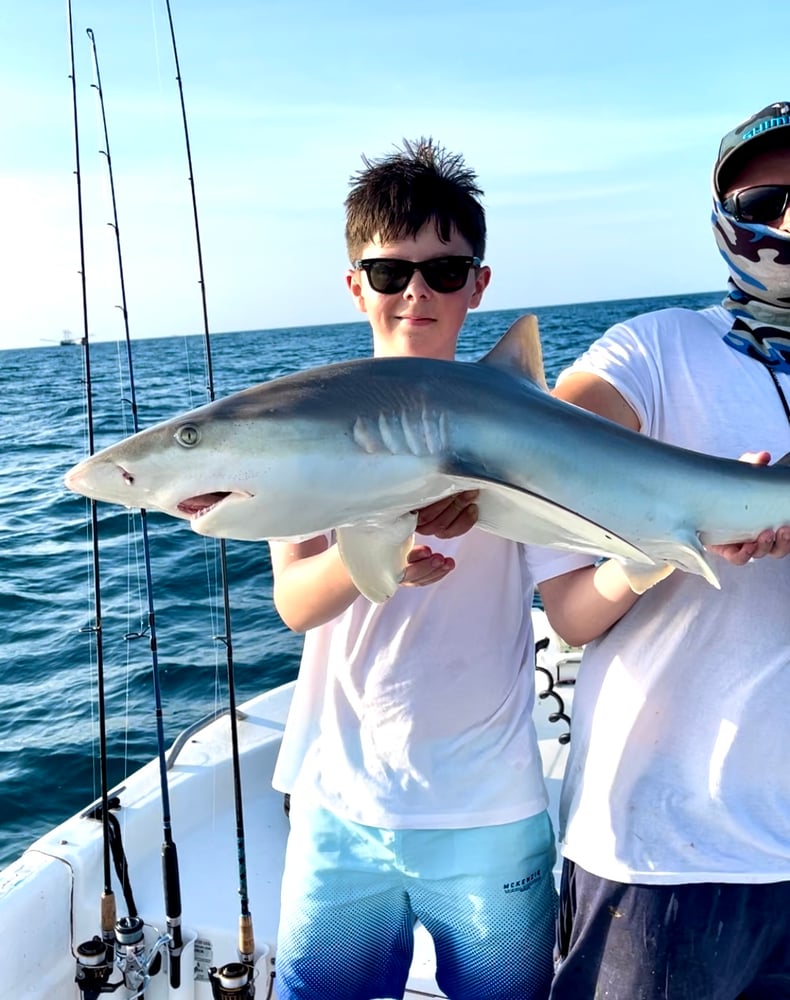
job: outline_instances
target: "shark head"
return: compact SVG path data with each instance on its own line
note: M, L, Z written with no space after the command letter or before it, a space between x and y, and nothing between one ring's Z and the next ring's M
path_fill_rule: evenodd
M222 442L216 423L209 421L198 410L139 433L80 462L66 474L65 483L68 488L91 498L121 504L127 507L153 509L196 522L227 501L231 503L249 499L252 493L242 485L243 475L238 471L225 477L212 474L210 481L206 475L206 465ZM207 490L208 481L212 488Z
M298 450L282 440L283 425L266 419L271 406L265 384L208 405L144 430L81 461L65 475L65 485L71 490L91 498L137 508L157 510L189 521L197 533L254 540L267 536L258 527L266 519L257 508L264 503L276 509L279 500L276 476L268 474L267 455L273 459L281 446L288 452L276 463L282 479L282 463L293 465L298 461Z

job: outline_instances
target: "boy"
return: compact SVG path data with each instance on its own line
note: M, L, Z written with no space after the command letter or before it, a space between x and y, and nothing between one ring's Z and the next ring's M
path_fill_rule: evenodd
M414 923L419 919L433 937L437 955L437 982L452 1000L538 1000L549 995L556 902L552 871L555 849L531 711L534 694L534 642L531 624L533 582L524 547L474 528L446 545L447 556L417 544L409 555L401 588L385 605L371 605L354 587L329 536L272 545L276 607L290 628L307 632L301 668L273 784L292 797L277 956L277 984L280 1000L364 1000L402 997L412 956ZM430 140L420 140L378 161L366 161L347 198L346 240L351 266L345 278L355 305L371 322L374 354L452 359L467 310L478 307L491 276L484 263L485 217L474 172ZM475 518L472 494L433 504L420 515L422 532L458 534Z

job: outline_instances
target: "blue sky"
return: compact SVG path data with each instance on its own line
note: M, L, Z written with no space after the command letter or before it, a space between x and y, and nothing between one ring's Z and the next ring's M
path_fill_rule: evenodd
M345 4L323 0L171 0L188 114L202 235L210 328L216 332L358 320L344 287L343 200L362 153L381 156L403 138L430 135L467 158L485 190L492 278L482 309L514 308L718 289L726 282L709 227L709 177L720 136L766 103L790 97L784 0L663 0L598 0L402 0L397 4ZM90 331L97 340L123 336L106 167L96 105L88 27L95 32L110 133L132 336L179 335L203 330L180 107L164 0L73 0ZM31 0L0 5L0 256L0 347L39 346L66 328L82 332L73 133L65 3Z

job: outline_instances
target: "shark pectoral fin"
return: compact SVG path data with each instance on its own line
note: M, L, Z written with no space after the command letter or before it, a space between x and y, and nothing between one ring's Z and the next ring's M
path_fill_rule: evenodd
M382 603L395 593L403 577L407 556L413 545L413 537L418 515L412 513L383 518L356 525L338 528L336 532L338 548L341 558L352 580L360 593L373 603Z

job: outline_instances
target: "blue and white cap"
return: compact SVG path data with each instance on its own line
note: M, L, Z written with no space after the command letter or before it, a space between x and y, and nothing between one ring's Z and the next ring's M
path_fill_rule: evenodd
M724 136L721 142L713 174L713 184L716 195L720 198L722 194L721 181L722 168L733 165L733 157L739 161L745 145L755 139L769 135L775 136L778 130L790 127L790 102L774 102L755 114ZM790 131L783 136L790 148Z

